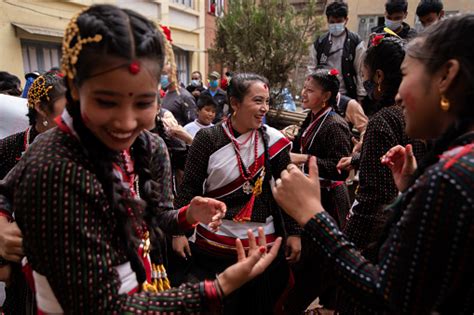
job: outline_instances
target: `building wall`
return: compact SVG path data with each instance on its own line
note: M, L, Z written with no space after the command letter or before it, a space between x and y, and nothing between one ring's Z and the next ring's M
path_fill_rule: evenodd
M0 52L0 71L8 71L23 79L25 69L23 65L22 40L32 40L36 42L44 42L60 44L62 39L62 35L71 17L85 7L95 3L103 3L114 4L135 10L155 21L170 27L175 48L179 51L187 53L189 57L189 71L196 69L204 71L207 65L205 57L205 33L204 29L205 17L205 6L203 0L191 0L192 8L188 7L182 4L180 0L158 0L154 1L132 0L106 0L44 1L24 0L8 1L2 0L0 4L0 39L2 45ZM34 34L21 28L25 26L39 29L46 35Z
M359 26L359 17L364 16L372 16L374 15L383 16L385 11L385 0L347 0L349 7L349 15L348 28L353 31L358 32ZM446 12L456 12L463 13L474 12L474 0L443 0L444 6ZM405 21L407 23L411 26L415 26L416 17L415 13L419 0L408 0L408 15Z

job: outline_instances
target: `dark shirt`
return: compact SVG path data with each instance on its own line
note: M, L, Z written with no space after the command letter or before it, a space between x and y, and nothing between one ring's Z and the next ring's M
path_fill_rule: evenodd
M194 91L198 91L202 93L202 92L206 90L206 89L202 84L197 86L193 85L194 84L189 84L186 88L187 91L192 94ZM199 97L200 96L195 96L193 95L195 98L196 104Z
M396 34L403 39L404 39L408 41L415 37L417 34L416 30L410 27L407 23L403 22L402 25L402 30ZM371 31L374 33L384 33L384 30L385 26L383 25L382 25L374 27Z
M163 99L162 103L162 107L172 112L175 118L180 125L183 126L195 120L197 115L197 108L196 104L195 99L185 88L179 87L179 95L176 90L172 91L168 91Z

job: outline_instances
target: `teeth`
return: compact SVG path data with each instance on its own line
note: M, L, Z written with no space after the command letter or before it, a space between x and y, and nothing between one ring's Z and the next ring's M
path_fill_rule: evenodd
M123 133L109 131L110 134L114 137L120 139L126 139L132 136L133 132Z

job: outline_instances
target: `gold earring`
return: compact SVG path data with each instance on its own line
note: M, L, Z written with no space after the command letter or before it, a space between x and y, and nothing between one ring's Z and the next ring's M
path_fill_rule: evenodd
M323 101L322 108L325 108L326 106L326 101Z
M381 90L381 84L382 83L378 82L377 90L380 94Z
M450 102L446 97L445 95L441 95L441 99L440 104L441 109L445 112L449 111L450 107Z

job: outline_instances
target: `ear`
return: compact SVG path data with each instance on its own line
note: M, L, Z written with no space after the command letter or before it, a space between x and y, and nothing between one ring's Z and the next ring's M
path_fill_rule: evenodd
M236 112L237 112L240 107L240 103L235 97L231 97L230 99L230 103L231 107L235 113Z
M405 11L403 20L405 20L407 18L408 12L406 12Z
M382 70L378 69L375 72L376 80L374 81L378 84L381 84L384 80L384 72Z
M347 26L348 20L349 22L349 17L346 17L344 25Z
M72 97L74 101L79 101L79 92L77 87L74 83L73 80L68 78L67 80L69 88L70 88L71 94Z
M439 17L440 19L444 17L445 15L445 11L443 10L441 10L439 14Z
M449 59L443 66L439 71L440 78L438 84L440 93L442 94L446 94L449 89L452 88L452 84L455 79L459 73L460 69L460 65L458 60L454 59Z
M332 95L333 94L329 91L325 91L327 92L323 92L322 97L324 101L324 102L328 102Z
M41 103L39 100L35 102L34 107L35 111L41 116L45 118L48 117L48 112L45 110L41 108Z

